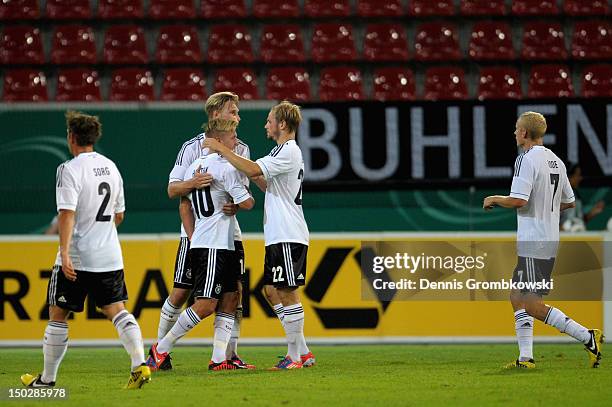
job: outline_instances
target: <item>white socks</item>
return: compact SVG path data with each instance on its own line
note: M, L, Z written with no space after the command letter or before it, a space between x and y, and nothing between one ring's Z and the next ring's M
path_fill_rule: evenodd
M285 310L282 304L280 302L279 304L273 305L273 309L282 325L284 328L284 324Z
M165 301L161 310L159 323L158 328L158 341L160 341L170 330L176 322L181 312L181 307L177 307L172 304L169 297Z
M159 353L165 353L170 351L178 339L182 338L186 334L200 322L200 319L196 313L189 307L180 314L177 321L167 334L165 335L163 339L158 342L157 349Z
M288 343L288 351L287 355L295 362L301 362L300 356L299 343L303 338L304 312L301 303L290 305L285 307L284 318L284 326Z
M121 342L131 358L131 365L133 370L145 362L144 355L144 349L142 336L140 328L134 316L126 310L123 310L116 314L112 321L118 332Z
M587 328L584 327L565 315L563 312L558 309L549 306L549 310L544 321L547 324L557 328L560 332L565 333L571 336L584 344L588 344L591 338L591 334L589 333Z
M43 382L47 383L56 381L57 372L60 364L67 350L68 326L66 322L53 321L49 321L45 331L43 344L44 364L44 369L41 378Z
M520 361L527 361L533 358L533 338L534 318L527 314L524 308L514 312L515 320L515 329L520 353L519 358Z
M221 312L217 312L214 323L213 351L211 360L215 363L220 363L226 360L226 352L232 331L235 317L231 314Z
M238 344L238 340L240 336L240 326L242 318L242 307L238 307L236 311L230 338L226 351L226 359L230 360L233 356L238 355L237 348Z

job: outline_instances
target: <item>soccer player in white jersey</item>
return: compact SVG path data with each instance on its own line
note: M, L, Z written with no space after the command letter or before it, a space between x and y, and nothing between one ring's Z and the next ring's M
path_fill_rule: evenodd
M161 310L158 328L158 340L161 340L176 322L183 306L186 302L193 287L193 281L189 255L190 243L185 230L181 226L181 238L176 256L173 287ZM203 152L201 144L205 137L205 133L200 133L183 144L177 155L177 159L169 176L168 193L170 198L186 196L195 189L201 188L211 185L212 177L208 174L197 172L194 177L185 181L184 176L187 169ZM239 100L238 96L230 92L219 92L210 96L205 103L205 111L209 119L222 119L240 121L238 104ZM256 367L246 363L239 357L237 348L242 316L241 296L242 292L242 282L238 281L238 303L232 335L227 350L227 358L233 362L239 369L251 369ZM241 264L244 266L244 253L240 228L236 221L235 244L235 249L241 257ZM250 157L249 147L239 139L234 151L241 156ZM228 215L235 215L239 207L231 202L223 206L223 211ZM170 356L160 368L166 370L172 368ZM180 210L190 212L190 206L183 205ZM248 185L248 178L244 180Z
M195 303L180 314L177 321L166 335L152 347L148 364L158 368L162 365L176 342L199 323L203 319L214 313L218 302L224 296L214 324L215 328L212 357L209 366L209 370L226 370L239 368L225 357L232 330L237 302L237 295L232 296L235 300L231 305L224 293L237 294L237 277L241 271L240 257L234 249L234 235L236 220L234 215L229 216L223 213L222 206L231 201L243 209L251 209L255 203L244 183L243 176L219 154L209 154L194 161L186 171L185 177L187 181L200 172L208 172L213 178L212 185L194 190L181 200L192 206L186 217L182 216L184 228L191 242L190 249L191 263L194 282L192 289ZM208 123L206 138L214 138L231 150L235 148L237 141L235 131L238 121L214 119Z
M276 141L277 145L268 155L253 162L234 153L216 140L206 139L203 146L218 152L240 171L244 173L266 191L264 219L265 253L264 278L265 284L274 285L284 309L283 327L288 341L288 352L285 358L279 362L276 368L281 369L303 368L301 352L305 352L305 359L314 363L314 357L306 345L303 332L304 322L304 313L297 288L305 283L307 254L309 239L309 233L302 209L302 182L304 174L304 165L301 151L295 140L296 132L301 120L301 114L298 106L285 101L273 107L269 113L265 127L268 137Z
M115 326L124 347L131 357L131 373L127 388L133 389L141 387L151 379L150 369L145 365L142 335L137 320L123 306L128 297L124 278L122 254L116 228L124 218L125 207L122 177L113 161L94 151L94 145L101 135L101 125L97 117L77 112L66 112L68 147L74 158L60 165L57 170L56 191L60 246L48 287L49 320L43 340L44 370L38 375L25 374L20 377L24 385L32 387L47 387L54 386L59 366L67 350L68 326L67 322L70 312L83 312L85 298L89 296Z
M513 281L533 282L550 281L559 242L559 223L560 211L573 207L575 198L566 174L566 168L561 159L543 145L543 137L547 127L545 119L540 113L526 112L519 117L516 123L515 137L517 144L524 152L516 159L514 175L509 196L490 196L485 198L483 206L486 211L496 206L517 209L517 247L518 261L513 276ZM601 330L595 329L589 330L564 314L561 310L545 304L542 298L549 290L512 290L510 298L514 311L516 332L520 353L519 358L506 366L508 368L536 368L533 356L533 333L534 317L584 343L592 367L599 367L603 337Z

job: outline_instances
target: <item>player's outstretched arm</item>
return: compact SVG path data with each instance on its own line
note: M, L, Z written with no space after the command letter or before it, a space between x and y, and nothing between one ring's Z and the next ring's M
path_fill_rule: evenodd
M234 167L252 179L263 174L261 169L258 164L248 159L241 157L215 139L211 138L206 138L203 144L203 148L208 148L212 151L220 153Z
M191 240L194 230L195 220L192 209L191 205L191 201L187 198L183 196L181 199L179 206L179 211L180 217L186 232L188 236L189 240Z
M485 197L483 204L483 209L489 210L496 206L501 206L501 207L514 209L523 207L523 206L527 205L528 201L518 198L508 196L496 195Z
M75 211L64 209L60 209L58 217L59 234L60 242L60 253L62 264L62 270L67 279L71 281L76 281L77 276L72 263L69 252L72 238L75 221Z

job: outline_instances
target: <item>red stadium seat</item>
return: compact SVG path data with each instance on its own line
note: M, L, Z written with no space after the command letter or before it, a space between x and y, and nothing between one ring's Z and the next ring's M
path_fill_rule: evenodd
M306 101L310 100L311 96L309 74L304 68L288 67L282 67L280 68L274 68L269 71L266 84L266 93L267 99L277 100Z
M158 35L156 53L156 62L164 64L194 64L202 62L202 55L199 44L198 33L195 26L185 25L173 25L161 27Z
M259 18L297 18L300 14L300 9L298 0L254 0L253 7L253 16Z
M566 65L536 65L531 68L528 91L528 97L533 98L547 98L570 97L574 96L573 86L571 80L571 73Z
M89 102L102 101L99 75L97 71L81 68L69 69L61 70L58 75L56 94L56 101L61 102L76 101Z
M244 0L202 0L201 5L201 13L204 18L209 19L234 18L242 18L247 17L247 10Z
M590 15L595 16L603 16L609 14L609 6L607 0L565 0L563 6L564 13L573 16L586 16Z
M320 72L319 97L320 101L342 101L361 100L365 99L362 84L362 76L359 68L344 66L332 67L322 68Z
M261 34L260 55L263 62L268 63L301 62L305 60L304 47L301 30L299 25L276 24L264 26Z
M373 98L380 101L399 101L414 100L416 95L414 74L410 69L401 67L388 67L375 69L373 76Z
M193 0L150 0L149 13L149 17L153 19L191 19L196 18L196 11L194 5Z
M510 60L515 58L515 52L512 41L512 31L509 25L503 22L478 22L473 25L468 53L471 58L475 60Z
M348 24L334 23L319 23L314 26L313 31L311 47L311 55L314 62L319 63L341 61L352 61L356 59L357 55L353 39L352 30L352 26Z
M93 29L89 26L77 25L65 25L63 26L56 26L53 36L51 55L51 62L58 65L67 64L93 64L97 62L96 47Z
M20 69L16 70L9 70L4 73L4 87L3 102L44 102L48 101L48 95L46 85L46 78L43 72L37 70L27 69Z
M93 14L89 0L46 0L46 17L57 20L62 19L91 19Z
M481 69L478 88L478 100L497 99L520 99L522 96L522 92L520 78L520 74L516 68L510 67L485 67Z
M210 30L208 48L208 60L212 63L222 64L227 63L251 63L255 59L253 54L251 42L251 36L247 27L242 25L225 24L213 26Z
M612 97L612 64L598 64L596 65L592 65L585 67L583 71L582 94L583 97Z
M122 68L112 72L110 97L110 101L154 101L154 81L152 73L146 69L138 68Z
M382 2L379 0L358 0L357 5L357 15L364 17L394 17L401 16L405 14L401 0L389 0Z
M411 0L409 4L409 14L415 16L450 16L455 15L455 8L453 0Z
M38 3L38 0L4 0L0 2L0 20L14 20L37 19L40 17L40 11Z
M365 60L376 61L404 61L408 60L409 56L407 36L403 25L399 24L369 24L366 28L363 53Z
M259 94L257 84L257 78L254 72L251 68L227 68L217 70L214 86L214 92L217 92L230 90L239 96L241 100L254 100L259 99Z
M40 32L38 28L27 26L5 26L0 41L0 64L44 64L44 55Z
M104 62L108 64L143 64L148 62L148 54L145 41L145 35L142 27L131 25L116 25L107 28L104 41Z
M612 24L608 21L583 21L575 23L574 32L572 39L571 50L573 57L579 59L612 59Z
M98 17L102 19L125 19L129 18L138 19L144 17L144 7L143 0L98 0Z
M438 100L464 100L468 98L467 88L464 70L458 67L436 67L427 69L425 73L425 88L424 99L433 101Z
M559 13L559 10L557 6L557 0L513 0L511 9L513 14L518 15L524 16L541 15L555 15Z
M563 29L560 23L536 22L525 23L523 33L521 57L528 60L561 60L566 59L568 55L565 44Z
M191 68L174 68L165 70L161 93L160 100L165 101L204 101L207 97L205 75L199 70Z
M458 34L455 25L450 23L433 23L423 23L417 27L415 43L415 59L421 61L433 61L456 60L462 59L458 41Z
M304 12L307 17L347 17L351 15L351 8L349 0L305 0Z
M505 0L461 0L460 6L460 10L461 14L465 15L474 16L499 16L507 14Z

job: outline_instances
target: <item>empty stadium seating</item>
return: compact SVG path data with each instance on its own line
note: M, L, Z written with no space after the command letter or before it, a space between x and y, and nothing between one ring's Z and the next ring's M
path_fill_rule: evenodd
M97 14L100 18L109 20L118 19L137 18L135 19L143 18L145 14L144 11L144 5L143 0L98 0L98 10Z
M570 97L574 95L573 86L571 80L571 73L566 65L551 64L549 65L537 65L531 68L528 91L528 96L532 98L547 98Z
M165 70L162 85L160 100L165 101L203 101L207 98L205 75L199 70L191 68L170 68Z
M357 15L364 17L394 17L401 16L405 14L404 8L401 0L387 0L383 2L376 0L357 0Z
M468 53L471 58L475 60L510 60L515 58L515 53L512 41L512 32L510 27L507 23L501 22L479 22L474 24L472 30Z
M465 78L465 73L463 69L458 67L436 67L427 69L425 73L425 86L424 99L433 101L438 100L463 100L468 98L467 86Z
M460 13L469 16L498 16L507 14L507 10L505 0L461 0L460 7Z
M415 59L421 61L434 61L457 60L461 59L461 54L458 41L458 33L455 25L451 23L442 23L432 22L430 23L424 23L418 26L415 41Z
M48 101L48 94L46 84L46 77L44 73L38 70L28 69L19 69L15 70L9 70L4 73L3 102L44 102Z
M247 16L247 12L245 0L201 0L201 13L202 17L209 19L232 18L243 18Z
M36 19L40 17L40 10L38 0L4 0L0 2L0 19L5 21L29 19Z
M153 19L192 19L196 17L196 11L192 0L149 0L149 16Z
M148 62L148 54L145 39L144 31L142 27L134 25L114 25L107 28L105 35L103 54L104 62L111 65L132 64L143 64Z
M373 99L381 101L398 101L415 100L416 95L414 74L410 69L401 67L386 67L375 70L373 74Z
M483 67L480 72L478 87L478 94L477 96L479 100L496 99L520 99L522 96L521 84L519 71L513 67Z
M341 61L352 61L356 59L357 55L352 33L352 28L350 24L332 23L322 23L314 25L311 47L311 56L313 61L317 63L321 63Z
M409 4L409 14L415 16L450 16L455 14L454 0L411 0Z
M320 72L319 97L320 101L340 101L361 100L366 98L363 91L362 76L361 72L358 68L345 66L339 66L333 67L322 68Z
M576 21L574 28L574 33L572 38L571 53L574 58L581 59L608 59L612 58L612 22L603 21Z
M310 86L311 86L308 72L304 68L290 67L272 68L268 73L266 84L266 93L267 99L277 100L306 101L310 100L311 96Z
M52 19L60 20L67 19L91 19L93 14L89 0L46 0L46 17Z
M262 61L267 63L303 62L305 59L304 46L300 26L296 24L273 24L264 26L262 30L260 46L260 56Z
M404 61L408 60L409 56L407 36L404 27L400 24L369 24L366 28L364 39L364 48L363 53L364 59L372 61Z
M195 26L184 25L161 26L157 41L156 54L156 62L164 64L196 64L202 61L202 55L199 44L198 34Z
M110 101L137 101L141 102L152 101L155 99L154 94L154 80L151 71L141 68L123 68L113 71L111 79Z
M257 77L252 69L247 67L243 68L226 68L217 70L216 77L213 87L215 92L224 91L230 89L239 96L241 100L252 100L259 99L259 94L257 84Z
M234 24L225 24L212 26L209 33L209 37L207 58L209 62L217 64L242 63L249 63L254 61L250 32L246 26Z
M554 15L559 13L559 11L556 0L513 0L511 9L513 14L522 16L545 15Z
M582 78L582 96L587 98L596 97L612 97L612 64L597 64L595 65L590 65L584 68Z
M11 64L43 64L45 61L43 47L41 38L40 29L30 26L5 26L2 32L2 36L0 39L0 64L6 65Z
M565 0L563 4L563 9L564 13L573 16L603 16L609 13L609 6L607 0Z
M352 11L349 0L305 0L304 9L304 14L309 17L349 17Z
M96 47L93 29L89 26L81 25L64 25L62 26L57 26L53 35L51 54L51 62L58 65L69 64L93 64L97 62Z
M523 59L530 60L561 60L566 59L568 55L565 45L563 30L560 23L538 22L528 22L524 26L521 55Z
M253 16L259 18L294 18L300 16L300 9L298 0L254 0L253 5Z
M56 93L55 100L59 102L77 101L84 102L93 102L102 100L99 74L97 71L85 68L62 69L58 74Z

